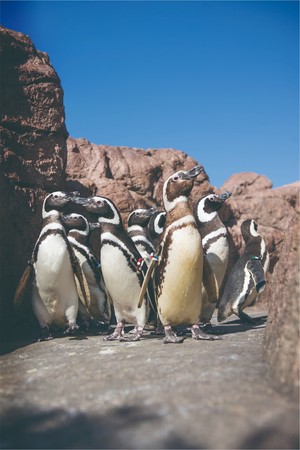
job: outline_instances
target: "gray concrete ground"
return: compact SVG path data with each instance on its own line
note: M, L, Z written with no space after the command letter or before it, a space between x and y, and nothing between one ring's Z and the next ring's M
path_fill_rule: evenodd
M104 342L101 336L67 337L20 347L1 356L1 448L108 448L131 449L220 449L269 448L276 449L299 448L298 435L299 417L298 404L280 394L273 388L267 375L267 369L262 357L262 343L265 323L264 319L255 327L243 324L233 316L220 328L222 341L194 341L189 334L183 344L162 344L162 338L148 335L140 342ZM248 310L252 316L264 316L265 312L257 308Z

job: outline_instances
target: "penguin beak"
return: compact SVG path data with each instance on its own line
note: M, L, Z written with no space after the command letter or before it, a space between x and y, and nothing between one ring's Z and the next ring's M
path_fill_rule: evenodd
M232 195L232 193L228 191L225 191L225 192L218 196L220 201L224 202L226 200Z
M75 203L84 206L84 207L90 205L91 203L92 198L91 197L85 198L77 196L75 196L70 199Z
M190 180L193 179L200 174L204 169L200 166L198 165L186 172L183 172L182 177L184 179Z
M73 192L66 193L66 198L69 200L73 200L74 197L79 197L80 195L81 194L77 191L73 191Z
M100 228L100 223L96 222L89 222L89 226L91 231L92 231L96 229Z
M147 217L151 217L153 215L157 212L157 209L154 207L152 207L146 211L145 214Z

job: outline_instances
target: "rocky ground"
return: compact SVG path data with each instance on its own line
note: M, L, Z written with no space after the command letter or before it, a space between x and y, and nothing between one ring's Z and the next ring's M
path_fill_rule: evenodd
M162 449L168 448L195 449L232 449L253 448L282 449L299 448L298 435L299 418L297 404L291 398L285 397L272 388L262 356L262 346L266 312L257 306L246 311L251 315L262 318L256 326L244 325L232 316L220 329L222 340L197 342L188 335L182 345L163 345L162 338L148 335L140 342L104 342L100 336L65 337L51 341L7 348L1 358L1 434L2 448L83 448Z

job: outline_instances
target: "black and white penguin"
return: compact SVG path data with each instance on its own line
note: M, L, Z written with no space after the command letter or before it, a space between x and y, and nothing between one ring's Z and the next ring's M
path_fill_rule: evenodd
M147 226L151 217L155 211L152 207L151 209L137 209L132 212L129 216L127 220L127 231L128 233L142 257L146 260L146 263L149 263L149 259L151 254L155 253L155 249L148 237Z
M180 343L184 339L177 336L172 328L181 325L191 325L192 337L196 339L204 339L211 340L219 339L215 336L205 334L199 327L199 314L201 310L202 298L203 264L203 254L201 238L189 201L188 197L193 187L196 176L202 172L203 168L196 166L188 171L178 171L166 180L163 187L163 200L166 213L166 222L163 236L161 241L158 260L155 270L155 281L158 313L165 332L164 343Z
M93 224L89 224L88 220L80 214L73 213L71 214L61 216L63 223L68 230L68 239L74 250L75 254L78 259L82 269L85 275L90 294L90 303L86 311L86 309L82 300L79 304L79 311L82 317L89 323L89 317L87 314L87 310L92 319L104 324L108 328L111 318L111 306L107 295L105 286L103 281L100 263L93 253L89 245L89 237L90 231L94 228Z
M247 314L243 312L244 308L252 304L258 294L264 290L266 282L266 275L269 264L269 256L264 239L257 231L258 227L255 221L248 219L243 222L241 226L241 232L246 245L243 253L234 266L228 277L218 309L218 321L221 322L225 320L232 314L236 314L242 321L250 322L254 321Z
M216 276L219 290L220 290L227 267L229 252L229 245L227 235L227 230L220 218L218 213L224 203L232 194L226 191L220 195L212 194L206 195L197 202L194 209L196 219L202 239L203 252ZM204 326L206 330L211 330L211 319L216 305L208 301L207 293L204 288L202 295L202 308L200 317L200 321Z
M114 332L105 340L124 340L124 327L125 323L135 324L135 329L134 334L129 340L140 340L146 323L148 311L148 306L144 300L140 308L138 308L139 296L143 279L143 275L137 263L141 257L132 240L124 229L119 211L113 202L105 197L95 196L84 199L80 198L75 199L76 203L83 205L87 211L95 216L100 224L100 240L101 244L100 253L100 258L103 277L105 285L113 304L117 321L117 325ZM145 264L144 271L148 267Z
M74 274L81 280L81 287L83 286L82 279L82 273L77 259L67 238L65 229L61 220L60 213L65 205L71 201L74 194L59 191L48 194L44 200L42 210L43 226L33 251L32 259L25 271L26 276L21 277L29 282L33 277L32 298L32 303L33 311L38 321L41 328L41 340L53 339L50 333L50 326L61 329L67 326L65 333L71 333L79 328L76 322L78 307L78 294ZM21 294L24 290L24 284L17 289L14 301L16 306L20 301Z
M149 238L152 243L152 244L157 251L159 244L162 234L163 233L166 220L166 212L164 211L156 210L150 218L147 229L148 229L148 234Z

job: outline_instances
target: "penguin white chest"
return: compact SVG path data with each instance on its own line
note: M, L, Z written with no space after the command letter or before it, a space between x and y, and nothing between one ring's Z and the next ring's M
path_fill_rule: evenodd
M62 237L55 235L50 235L40 244L35 265L35 271L37 283L38 285L47 286L47 289L54 287L61 283L71 274L73 274L68 251L65 241Z
M48 312L52 317L51 321L61 324L65 321L65 313L70 307L72 310L72 320L75 321L78 305L78 299L76 287L68 249L64 240L61 236L55 235L49 235L39 246L37 259L34 265L35 273L35 283L37 292L33 297L33 305L38 315L40 320L44 314L41 310L39 304L41 300Z
M138 299L140 290L140 286L138 280L137 275L128 264L127 258L118 247L106 244L101 249L101 262L102 272L105 284L113 300L114 304L118 304L119 303L132 309L133 305L138 303Z
M227 266L229 254L229 247L227 239L225 236L220 236L217 240L211 243L208 248L206 255L209 262L215 273L219 286L220 286L223 280L224 276Z
M173 231L170 245L167 251L167 259L164 270L162 283L158 295L159 310L163 323L168 323L174 325L182 323L196 323L199 313L201 305L201 294L203 263L203 258L200 235L197 229L192 226L187 226Z

